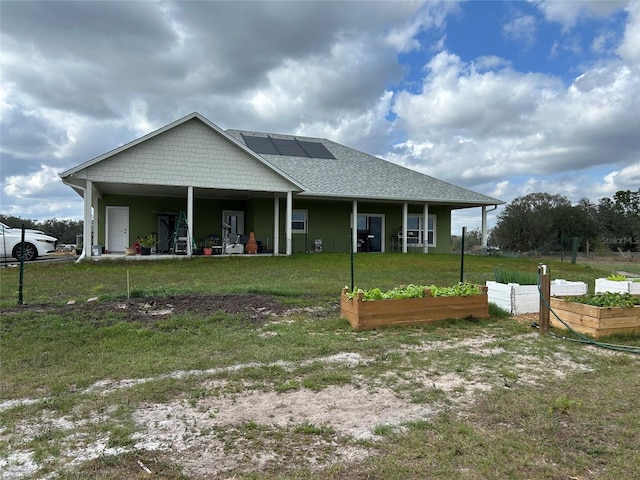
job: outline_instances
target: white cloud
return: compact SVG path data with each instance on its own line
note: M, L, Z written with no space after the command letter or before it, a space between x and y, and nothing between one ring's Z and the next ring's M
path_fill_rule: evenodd
M509 68L479 72L473 63L465 63L456 55L446 52L441 52L432 59L427 66L429 72L424 82L422 92L415 94L407 92L399 92L394 107L395 112L405 120L412 135L426 130L433 134L440 131L440 136L444 133L449 137L452 129L457 132L465 132L478 135L512 136L514 123L525 121L527 116L533 111L539 98L558 90L559 82L549 77L537 74L521 74ZM486 66L483 56L482 67ZM493 59L494 64L498 64L497 60Z
M33 197L46 197L46 194L53 186L61 183L60 179L54 168L42 164L40 170L34 174L24 175L13 175L6 178L3 188L4 193L15 197L19 199Z
M503 35L508 39L521 42L527 45L531 44L535 41L537 26L535 17L531 15L518 15L503 25Z
M151 121L148 116L148 105L143 99L139 98L131 102L129 115L125 118L125 122L130 126L137 136L142 136L162 126L163 125L158 125Z
M617 50L618 55L630 65L634 65L636 68L640 67L640 2L633 1L628 4L626 9L628 14L628 19L623 40Z
M561 23L567 30L573 28L582 18L597 17L605 17L615 11L624 7L628 2L624 0L576 0L568 1L546 0L532 0L543 13L547 20Z
M395 71L400 79L400 70L391 51L383 52L373 55L370 50L373 39L359 39L335 43L328 54L314 56L300 60L286 59L281 65L267 73L267 83L250 91L244 96L244 100L253 116L257 116L265 125L276 125L279 119L286 117L294 118L305 123L311 120L321 120L325 118L335 118L336 112L361 111L371 100L371 94L382 90L384 86L383 78Z
M598 193L600 197L606 196L611 198L617 191L624 190L629 190L636 191L640 185L640 161L620 170L613 171L604 176L602 183L594 185L594 192Z
M399 163L410 165L434 176L447 179L460 178L469 185L490 180L500 181L507 175L556 174L614 162L626 163L636 158L639 150L638 123L640 80L627 66L614 60L593 67L579 76L567 87L558 79L547 75L523 73L507 68L480 72L472 62L465 63L457 56L444 51L431 59L421 92L401 92L397 94L393 108L398 117L398 124L406 128L411 141L396 145L391 157ZM416 145L430 144L429 150L416 150Z
M393 129L393 124L387 121L385 117L390 108L393 97L393 92L385 91L374 106L356 115L344 115L333 121L302 123L294 134L306 136L315 136L327 138L337 142L342 143L374 153L383 149L386 144L389 133Z
M399 52L407 52L421 47L420 41L416 38L420 31L435 28L440 29L443 25L448 15L455 13L459 10L458 3L447 1L441 2L437 1L425 2L419 11L411 18L398 27L394 27L386 36L386 42Z
M593 40L591 44L591 48L595 53L600 54L604 54L609 50L616 39L613 31L607 30L597 35Z
M491 194L491 196L495 196L495 198L501 198L505 197L507 192L510 185L510 182L507 180L502 180L504 181L497 182L494 189Z
M473 62L474 67L477 72L481 72L491 70L500 70L511 66L511 62L507 60L494 55L490 55L488 56L483 56L476 58Z

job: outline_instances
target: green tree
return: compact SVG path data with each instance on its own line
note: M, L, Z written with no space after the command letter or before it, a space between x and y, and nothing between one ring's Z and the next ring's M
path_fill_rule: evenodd
M613 251L620 249L640 251L640 188L636 191L627 190L625 191L619 191L614 194L613 199L607 197L600 199L597 210L597 215L602 243Z
M590 203L587 199L581 199L576 206L561 205L554 210L555 228L563 250L570 250L573 246L573 238L580 238L579 247L586 247L587 242L592 242L597 239L599 230L597 222L592 212L592 207Z
M21 228L24 223L25 228L30 229L39 229L37 221L8 215L0 215L0 221L10 227L15 228Z
M498 222L492 232L492 242L506 249L512 250L531 251L537 250L546 245L557 243L563 233L558 230L559 223L563 217L570 214L571 202L564 196L545 193L533 193L514 199L498 217Z
M616 210L626 217L635 217L636 219L640 219L640 188L636 192L629 190L616 192L614 195L615 206Z
M472 251L479 250L482 242L482 231L478 228L474 229L466 232L465 237L465 251ZM455 253L459 253L461 248L461 235L451 235L451 251Z

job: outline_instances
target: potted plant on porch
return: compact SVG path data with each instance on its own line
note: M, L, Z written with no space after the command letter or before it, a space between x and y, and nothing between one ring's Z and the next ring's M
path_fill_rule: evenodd
M212 254L214 242L212 238L208 238L204 240L203 253L206 256L211 256Z
M141 255L150 255L151 249L155 247L156 243L155 237L152 233L151 235L139 238L138 241L141 247Z

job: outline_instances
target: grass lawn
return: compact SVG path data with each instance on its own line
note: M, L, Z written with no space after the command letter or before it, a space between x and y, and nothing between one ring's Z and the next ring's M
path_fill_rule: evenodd
M0 270L0 477L16 479L327 479L603 479L640 478L640 394L640 357L537 333L528 322L512 318L494 308L490 319L480 321L454 320L423 327L354 332L337 308L341 287L351 284L349 255L323 254L286 257L239 257L129 262L121 261L35 263L24 266L24 306L17 306L18 268ZM460 258L452 255L358 254L353 261L355 287L389 289L405 283L451 285L460 280ZM549 260L551 277L586 282L593 291L594 279L618 271L640 274L640 263L569 264ZM466 256L464 279L478 283L493 279L494 268L536 272L539 259ZM640 346L638 338L617 338L614 342Z

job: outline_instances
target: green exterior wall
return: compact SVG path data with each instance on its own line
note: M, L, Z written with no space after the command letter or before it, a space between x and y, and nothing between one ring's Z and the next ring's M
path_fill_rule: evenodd
M194 198L194 239L199 246L212 234L222 236L222 210L236 210L245 212L245 235L255 231L255 237L264 247L273 248L274 199L267 197L254 197L247 200L211 199ZM352 202L345 200L313 200L294 197L293 208L308 210L308 230L306 234L296 233L292 234L292 253L314 251L314 240L321 239L324 252L349 252L351 243L351 224ZM186 198L104 195L99 201L98 230L98 244L106 245L106 206L129 206L129 240L131 244L139 237L158 233L158 214L177 214L181 211L186 212L187 208ZM384 247L386 252L393 251L393 239L402 225L402 203L358 202L358 213L384 215ZM436 247L430 247L429 252L446 253L450 251L451 212L449 207L429 205L429 214L436 214ZM284 253L286 240L284 220L286 216L286 200L282 197L279 202L280 214L279 251ZM409 213L422 214L424 206L409 204ZM423 251L421 247L409 251Z

